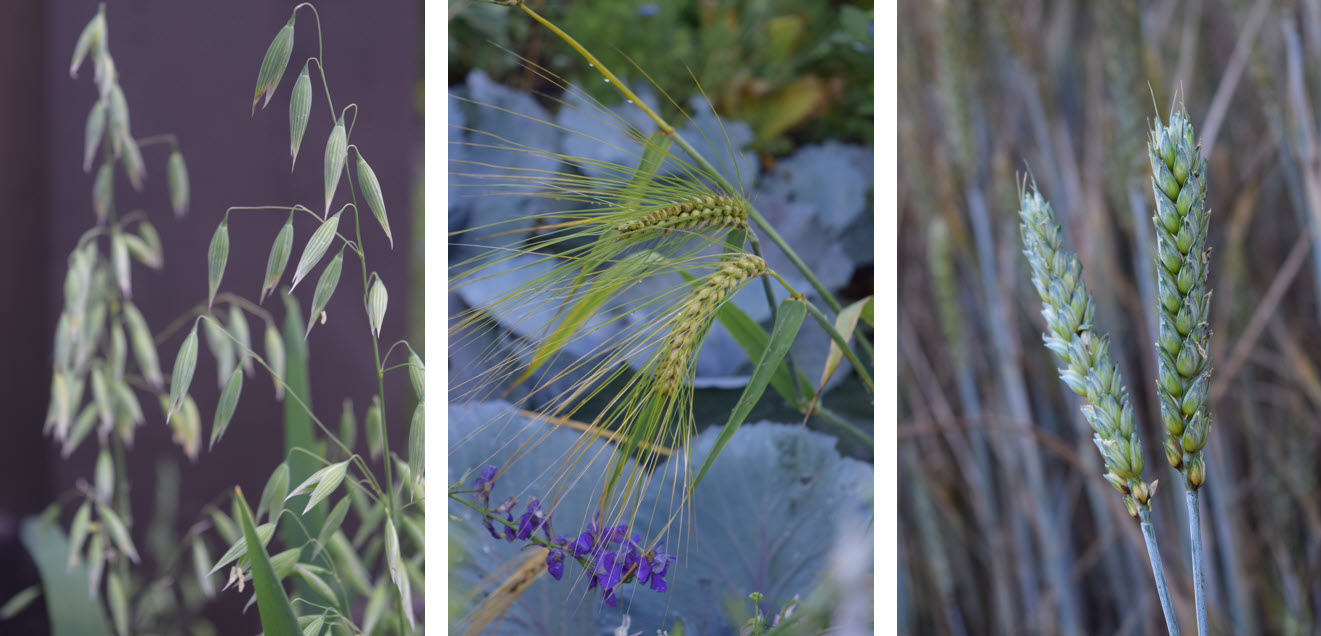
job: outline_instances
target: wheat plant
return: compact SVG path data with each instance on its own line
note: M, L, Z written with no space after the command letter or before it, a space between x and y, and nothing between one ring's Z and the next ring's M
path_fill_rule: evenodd
M1043 303L1042 314L1049 329L1043 336L1044 344L1066 365L1060 371L1060 378L1077 394L1087 399L1081 410L1094 432L1094 441L1102 456L1107 470L1104 478L1120 492L1129 514L1139 520L1147 544L1148 554L1169 633L1179 633L1151 520L1151 497L1159 481L1148 484L1142 477L1145 462L1140 433L1135 425L1133 408L1121 375L1111 360L1109 339L1097 332L1093 323L1095 308L1082 278L1082 267L1077 257L1063 246L1063 234L1048 203L1036 188L1025 183L1020 190L1020 226L1025 255L1031 267L1033 283Z
M1210 253L1207 243L1210 211L1205 208L1207 166L1185 109L1170 114L1168 125L1162 125L1158 117L1150 133L1148 150L1156 208L1154 220L1157 239L1156 263L1158 272L1159 332L1157 351L1159 364L1158 385L1162 420L1166 433L1164 448L1167 460L1184 478L1189 522L1198 634L1208 634L1198 493L1205 481L1206 470L1203 452L1209 436L1210 418L1207 406L1211 369L1209 338L1210 292L1207 287Z

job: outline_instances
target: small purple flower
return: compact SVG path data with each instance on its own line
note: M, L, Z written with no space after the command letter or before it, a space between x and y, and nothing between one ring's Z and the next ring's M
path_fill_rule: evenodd
M473 485L474 489L486 489L489 484L493 482L496 473L498 469L497 466L492 465L484 468L479 476L475 481Z
M547 516L536 497L529 497L526 512L521 515L517 536L518 540L527 540L537 529L545 526ZM549 538L549 531L547 527L548 540Z
M547 568L549 574L556 580L560 580L563 577L565 553L561 548L555 548L550 550L546 558Z
M588 553L592 550L595 544L594 538L592 532L583 532L571 543L569 547L571 555L576 558Z
M517 498L511 496L495 509L490 511L490 516L484 515L483 522L490 533L495 539L505 539L511 542L517 533L513 528L505 527L498 531L493 525L490 518L504 513L508 522L513 523L512 509L517 505Z
M640 16L648 17L653 16L659 13L660 9L658 5L653 3L648 3L638 7L637 12Z

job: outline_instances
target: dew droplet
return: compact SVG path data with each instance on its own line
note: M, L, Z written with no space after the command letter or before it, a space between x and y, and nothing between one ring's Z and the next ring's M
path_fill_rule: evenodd
M605 82L608 83L611 81L609 78L605 78Z
M594 64L590 63L589 62L589 67L594 68Z

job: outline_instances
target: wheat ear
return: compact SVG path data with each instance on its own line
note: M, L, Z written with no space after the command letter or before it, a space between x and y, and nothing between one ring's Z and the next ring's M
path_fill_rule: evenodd
M1140 520L1168 628L1171 634L1179 634L1150 520L1151 497L1158 482L1148 485L1141 477L1145 462L1139 434L1135 426L1133 409L1120 373L1110 358L1108 338L1097 333L1093 326L1094 304L1081 276L1081 264L1077 256L1063 248L1063 235L1049 205L1032 184L1030 192L1026 183L1020 189L1020 227L1024 250L1032 271L1032 280L1043 302L1042 313L1049 329L1043 336L1045 346L1055 353L1065 365L1060 371L1060 377L1073 391L1088 400L1080 409L1094 431L1094 441L1101 453L1107 471L1104 476L1123 496L1124 504L1130 515Z
M1171 114L1169 124L1163 126L1158 118L1150 133L1149 148L1156 213L1153 218L1158 242L1157 260L1160 327L1157 348L1159 365L1158 384L1162 420L1166 430L1164 446L1167 461L1184 476L1189 517L1198 628L1200 635L1208 632L1203 580L1198 493L1205 480L1205 463L1202 452L1208 440L1210 420L1207 404L1211 368L1208 319L1211 293L1207 288L1209 211L1205 209L1206 164L1185 109Z

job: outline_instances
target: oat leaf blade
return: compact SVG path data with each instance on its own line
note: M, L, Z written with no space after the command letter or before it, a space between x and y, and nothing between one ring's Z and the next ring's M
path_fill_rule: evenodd
M289 217L275 239L270 252L260 295L260 301L264 301L267 294L275 289L287 266L292 249L293 235L293 213L291 212Z
M379 337L388 304L388 293L379 276L377 276L368 296L368 311L369 323L373 332L378 339Z
M328 213L339 180L344 170L347 148L347 136L342 114L337 120L327 141L324 158L325 200L325 211L323 215Z
M264 93L266 101L262 104L263 108L268 104L285 70L290 57L293 45L295 14L289 20L287 24L278 31L262 61L253 98L252 110L253 114Z
M167 425L173 415L181 406L193 377L196 368L198 348L197 323L195 322L192 329L182 344L177 355L172 373L169 398L169 408L167 412Z
M167 162L167 187L172 209L177 219L186 215L190 201L190 187L186 165L183 156L178 150L173 150Z
M687 487L687 496L691 496L718 455L744 421L764 392L776 368L786 355L800 328L807 312L805 300L789 297L779 304L768 345L762 353L751 378L730 415L728 420L695 477Z
M19 534L23 545L37 567L50 621L50 633L54 636L108 636L112 630L101 605L88 592L88 583L94 579L99 583L99 573L94 578L91 563L69 568L66 555L71 551L63 533L56 524L44 521L37 517L30 517L22 521ZM100 540L98 533L92 540ZM48 608L60 608L53 612Z
M310 490L311 494L303 514L307 514L312 508L325 499L337 489L345 477L349 462L348 460L324 467L316 472L286 496L286 500L305 493Z
M373 170L365 160L359 150L357 154L357 169L359 185L363 195L366 200L371 211L389 240L391 248L393 248L393 239L389 224L380 184Z
M217 409L214 417L212 432L208 447L213 449L215 444L220 440L229 426L237 406L243 383L243 371L241 367L236 365L226 382L218 403Z
M322 258L336 235L340 217L342 210L324 221L313 234L305 247L295 271L291 285L291 291Z
M324 311L337 287L341 275L343 258L343 249L342 248L323 271L314 293L312 308L309 314L306 330L304 336L304 340L308 336L319 315Z
M250 560L254 586L263 633L269 636L300 636L302 632L299 628L297 618L287 595L264 548L260 546L260 541L250 512L240 490L236 488L235 493L240 524L242 527L246 544L256 548L247 550Z
M215 296L224 273L229 251L229 238L227 228L227 214L222 220L214 234L208 250L208 286L209 292L208 309L213 305Z
M295 84L291 94L290 103L291 160L291 172L292 172L305 131L310 113L312 97L312 88L309 73L309 63L305 62L304 66Z

